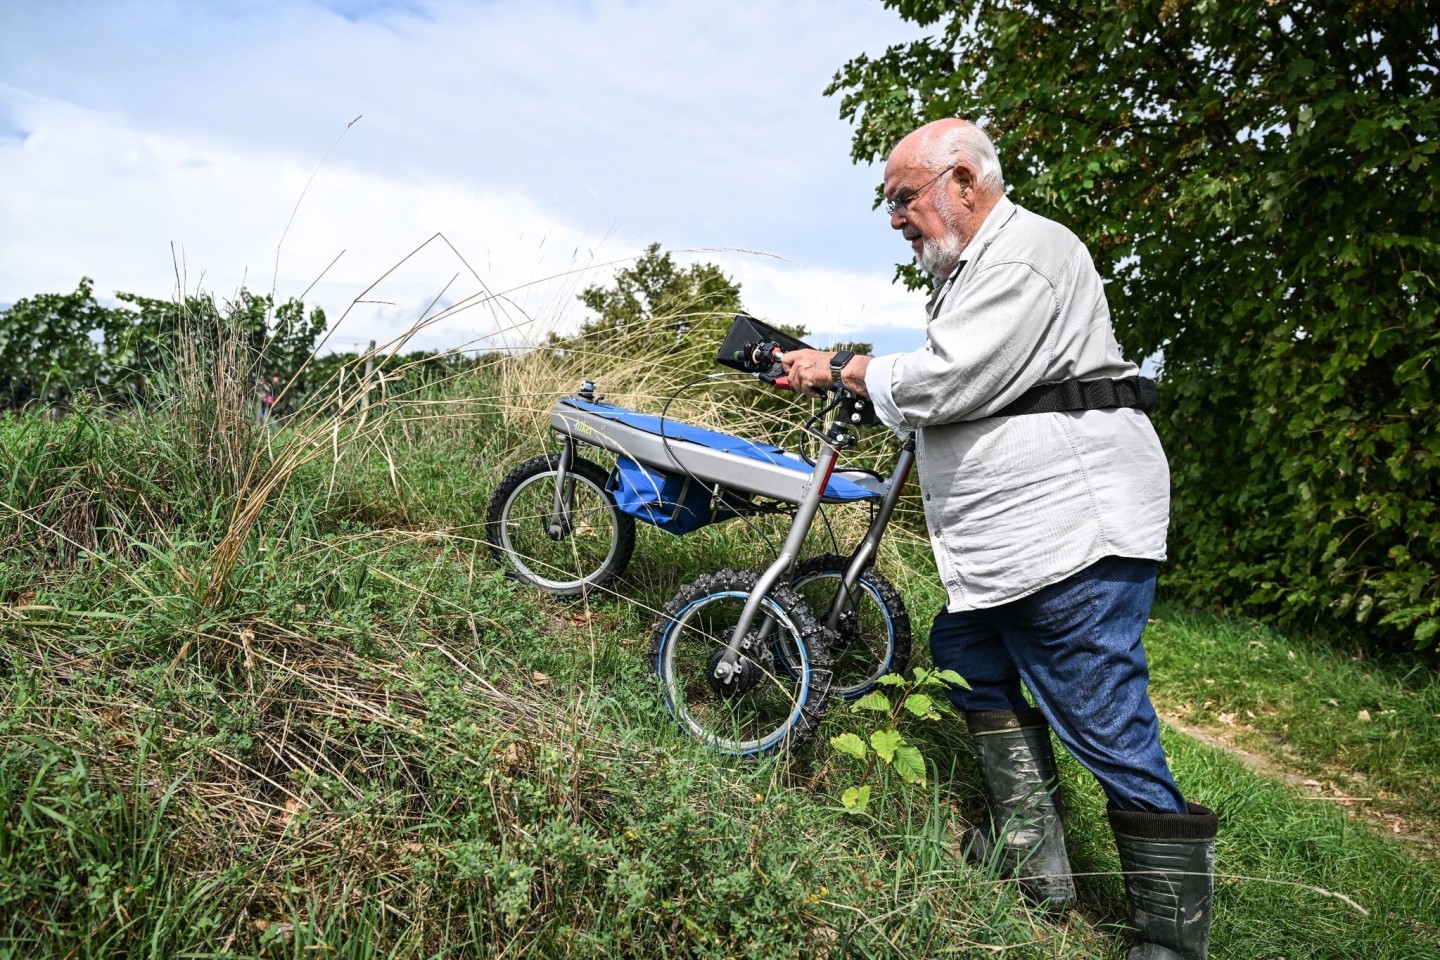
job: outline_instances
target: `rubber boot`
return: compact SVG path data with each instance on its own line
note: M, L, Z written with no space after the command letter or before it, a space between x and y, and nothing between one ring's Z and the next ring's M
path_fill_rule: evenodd
M1214 840L1217 830L1217 815L1200 804L1189 803L1189 814L1156 814L1108 809L1123 871L1132 925L1137 929L1135 943L1128 954L1129 960L1206 960L1212 909L1214 866Z
M1045 908L1052 916L1063 916L1073 904L1076 895L1064 838L1063 815L1057 794L1058 780L1048 726L1038 710L966 713L966 718L981 764L992 820L989 830L978 835L971 852L988 858L998 846L1002 867L1018 878L1027 898Z

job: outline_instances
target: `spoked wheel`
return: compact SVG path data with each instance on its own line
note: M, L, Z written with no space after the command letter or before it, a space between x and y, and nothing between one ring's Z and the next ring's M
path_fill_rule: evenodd
M846 699L858 698L875 687L880 677L888 673L902 673L907 669L911 653L912 636L909 618L898 590L872 567L861 575L840 611L831 650L833 659L831 693ZM792 586L821 623L826 623L842 582L848 559L835 555L822 555L807 560L798 567ZM776 649L783 668L789 669L790 658L785 648L781 646Z
M608 474L595 463L575 457L567 473L561 511L555 511L560 454L550 454L526 461L505 476L494 493L487 512L486 536L494 555L512 577L561 597L576 597L605 586L622 573L630 560L635 540L634 519L619 510L612 495L606 489Z
M759 576L755 572L727 570L701 577L682 589L665 608L652 638L651 657L667 707L683 729L722 753L751 756L805 741L823 716L830 683L829 634L795 593L781 583L771 590L747 636L741 641L739 657L726 657L727 645ZM786 667L778 666L774 652L781 647L788 651Z

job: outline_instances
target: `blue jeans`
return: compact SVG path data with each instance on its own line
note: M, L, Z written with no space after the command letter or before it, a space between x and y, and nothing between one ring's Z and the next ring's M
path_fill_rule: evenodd
M1021 691L1022 680L1064 747L1095 776L1112 804L1120 810L1185 814L1187 805L1170 772L1159 739L1159 722L1147 691L1149 674L1141 639L1154 597L1156 562L1108 556L1068 578L1021 599L992 608L954 613L940 612L929 636L935 666L957 671L972 687L950 691L951 700L961 711L1012 711L1028 706Z

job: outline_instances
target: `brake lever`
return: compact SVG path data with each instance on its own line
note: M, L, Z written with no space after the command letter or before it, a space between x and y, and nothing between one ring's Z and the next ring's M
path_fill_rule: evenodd
M778 343L772 341L753 345L748 346L750 363L757 368L763 361L770 361L767 369L755 370L755 376L762 381L779 389L794 390L781 362L784 354L782 349Z
M766 371L756 372L755 376L760 380L779 389L788 390L793 389L789 378L781 364L777 362Z

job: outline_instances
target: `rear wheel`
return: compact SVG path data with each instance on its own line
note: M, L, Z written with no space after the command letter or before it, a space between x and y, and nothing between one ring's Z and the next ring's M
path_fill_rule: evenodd
M651 658L668 709L683 729L722 753L752 756L808 740L824 713L830 683L829 636L809 609L790 588L780 583L768 593L736 657L727 657L727 645L759 577L755 572L727 570L688 583L667 605L652 637ZM784 668L777 663L776 650L787 650Z
M846 599L835 624L828 624L829 615L842 583L848 559L837 555L822 555L807 560L798 567L792 586L821 622L832 628L835 635L832 648L833 662L831 693L846 699L858 698L875 687L880 677L888 673L902 673L907 669L911 653L912 635L908 613L898 590L873 567L863 572ZM789 661L781 649L782 660Z
M510 576L560 597L577 597L607 585L624 571L633 551L635 539L634 519L619 510L613 497L606 489L608 473L593 462L575 456L566 474L564 502L569 506L557 515L555 509L560 454L549 454L524 462L501 479L487 510L486 537L494 554Z

